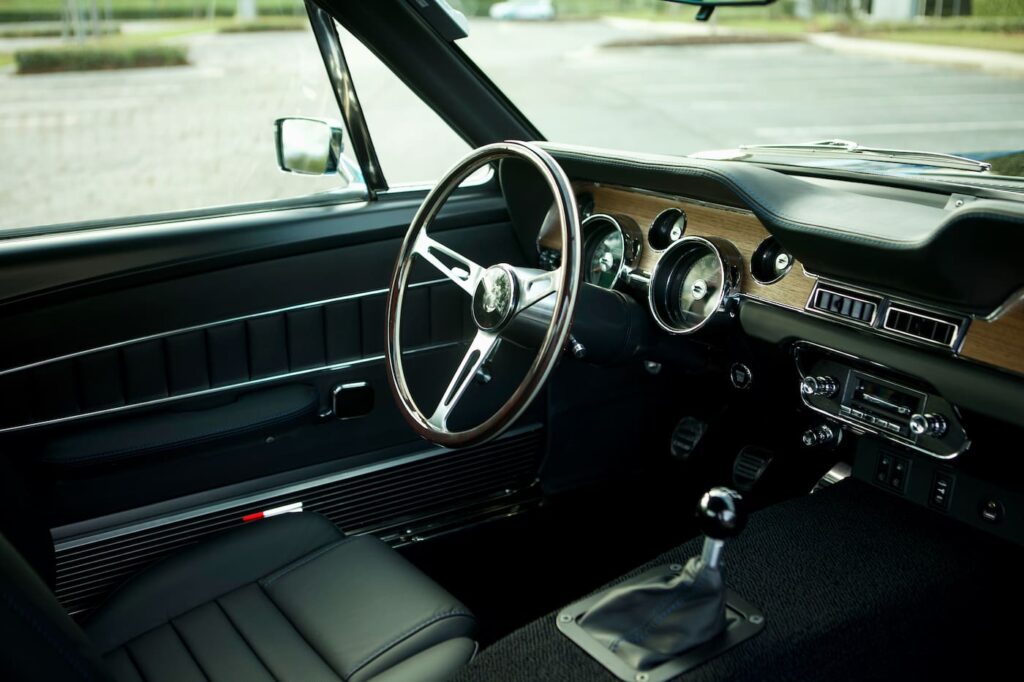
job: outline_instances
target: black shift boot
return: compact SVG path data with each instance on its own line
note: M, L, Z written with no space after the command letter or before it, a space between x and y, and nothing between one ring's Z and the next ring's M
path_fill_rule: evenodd
M579 620L580 626L615 654L639 670L648 669L704 643L721 634L726 629L725 606L725 590L720 569L707 566L696 556L688 562L681 572L624 584L611 590Z
M720 636L726 629L726 592L721 571L720 558L725 538L738 534L746 521L739 507L741 496L725 488L714 488L702 497L698 510L698 517L706 537L702 555L691 559L684 567L675 566L660 574L645 574L610 590L578 619L579 627L634 669L647 670Z

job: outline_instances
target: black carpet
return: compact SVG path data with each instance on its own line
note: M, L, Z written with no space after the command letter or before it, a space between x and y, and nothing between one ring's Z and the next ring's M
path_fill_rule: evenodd
M696 489L688 489L673 478L644 476L633 479L619 479L616 483L564 494L523 515L489 523L474 529L401 548L403 554L471 609L480 623L479 642L485 647L581 594L591 591L698 532L691 511L700 495Z
M766 628L757 636L683 676L686 681L755 680L811 682L817 680L972 680L1001 671L997 678L1015 677L1018 624L1024 602L1021 589L1022 551L856 481L845 481L814 495L783 503L754 514L743 534L726 546L727 584L766 614ZM558 632L553 613L486 647L456 680L598 680L615 678ZM629 576L656 564L680 562L700 551L697 539L668 552Z

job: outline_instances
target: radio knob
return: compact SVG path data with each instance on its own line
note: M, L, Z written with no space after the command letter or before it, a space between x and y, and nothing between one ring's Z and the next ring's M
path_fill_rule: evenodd
M833 377L823 376L816 377L812 376L807 376L801 382L801 392L807 396L833 397L838 391L839 387L838 383Z
M909 424L910 431L916 435L922 435L934 437L942 437L947 431L948 427L946 419L941 415L933 413L925 414L913 414L910 419Z
M840 431L826 424L822 424L808 429L802 434L802 442L807 447L814 447L838 444Z

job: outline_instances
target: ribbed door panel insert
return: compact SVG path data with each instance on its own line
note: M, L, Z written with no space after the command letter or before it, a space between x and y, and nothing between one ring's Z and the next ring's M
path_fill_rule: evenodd
M199 510L188 518L165 522L156 519L118 535L94 541L82 537L57 543L57 597L69 612L81 615L96 607L102 599L125 580L149 564L212 533L243 525L242 516L300 502L304 510L323 514L348 534L372 533L398 544L397 534L427 526L433 519L444 518L447 525L469 524L491 502L513 499L534 486L544 447L543 429L533 428L477 447L454 451L435 450L418 457L400 458L395 465L339 478L320 479L280 494L271 493L210 512Z

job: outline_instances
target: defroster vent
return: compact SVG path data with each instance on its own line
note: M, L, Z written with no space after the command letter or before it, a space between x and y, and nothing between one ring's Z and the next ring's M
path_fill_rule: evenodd
M813 292L809 307L814 310L854 322L871 326L879 310L880 298L865 294L852 292L819 284Z
M900 304L893 303L888 307L883 324L883 328L888 331L911 337L924 342L948 347L954 345L958 336L960 326L958 322L932 314L909 308Z

